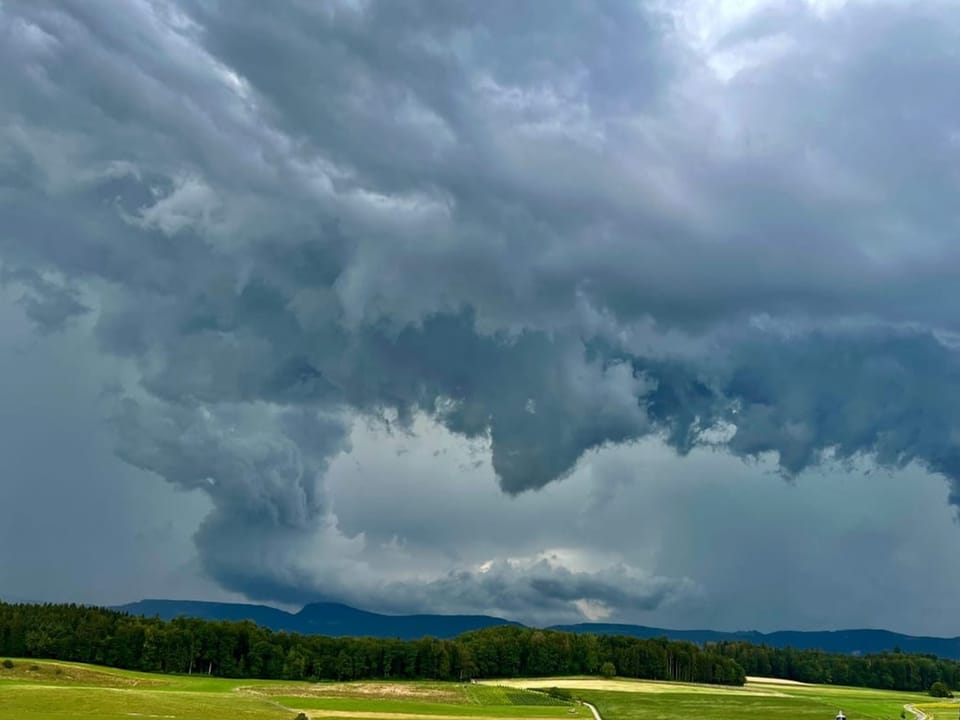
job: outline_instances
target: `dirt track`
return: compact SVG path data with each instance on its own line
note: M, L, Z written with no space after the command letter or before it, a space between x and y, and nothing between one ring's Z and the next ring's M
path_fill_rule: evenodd
M587 702L582 703L590 710L593 715L595 720L602 720L601 716L599 712L595 706Z

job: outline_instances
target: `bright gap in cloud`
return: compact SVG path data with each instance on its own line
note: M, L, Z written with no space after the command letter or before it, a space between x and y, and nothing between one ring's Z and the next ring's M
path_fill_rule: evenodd
M568 479L512 498L500 492L482 444L470 443L421 417L413 435L391 433L357 422L352 435L353 453L334 461L328 486L342 532L364 533L369 544L388 537L403 548L403 557L365 557L375 571L394 579L439 577L458 568L473 567L478 574L490 573L498 562L529 563L547 559L574 572L616 568L621 577L635 572L652 577L690 578L688 590L659 608L616 607L597 599L577 598L571 603L582 619L638 622L663 626L769 630L781 628L785 616L798 629L851 626L865 623L912 632L934 632L949 612L947 598L960 591L957 573L930 574L924 569L938 563L957 564L950 549L960 538L942 479L912 467L897 472L877 471L868 460L851 467L828 463L823 470L808 471L789 484L779 477L773 456L749 464L719 451L701 449L682 459L655 439L586 454ZM919 582L930 590L917 600L926 610L904 622L898 592ZM518 619L536 623L576 620L570 614L529 612ZM481 607L445 605L442 611L486 611Z

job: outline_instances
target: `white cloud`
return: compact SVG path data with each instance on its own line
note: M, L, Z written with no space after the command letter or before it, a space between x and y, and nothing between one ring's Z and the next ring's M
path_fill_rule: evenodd
M222 233L216 217L222 213L222 205L211 187L198 177L186 175L173 178L173 186L168 192L158 189L153 190L157 200L151 205L140 208L136 216L127 218L128 222L136 224L145 229L155 229L167 235L175 235L186 230L217 236Z

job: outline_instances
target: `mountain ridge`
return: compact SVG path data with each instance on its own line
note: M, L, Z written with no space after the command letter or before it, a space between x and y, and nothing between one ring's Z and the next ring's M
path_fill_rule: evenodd
M405 615L387 615L363 610L340 603L320 602L307 604L299 612L293 613L268 606L256 604L146 599L111 608L133 614L151 616L156 615L166 620L179 616L193 617L210 620L249 620L276 631L335 636L396 637L402 639L417 639L427 636L450 638L472 630L501 625L521 626L520 623L489 615L443 615L427 614Z
M342 603L326 602L309 603L295 613L260 604L235 603L183 600L146 599L111 608L136 615L157 616L166 619L183 616L212 620L249 620L276 631L335 636L395 637L402 639L418 639L424 637L450 638L472 630L501 625L524 626L517 622L489 615L445 615L433 614L389 615L362 610ZM554 625L544 628L569 632L620 635L643 638L666 637L672 640L685 640L699 644L723 641L742 641L778 647L793 647L797 649L819 649L827 652L847 654L870 654L899 649L906 653L926 654L960 660L960 637L915 636L887 630L866 628L812 631L781 630L767 633L752 631L681 630L622 623L588 623Z

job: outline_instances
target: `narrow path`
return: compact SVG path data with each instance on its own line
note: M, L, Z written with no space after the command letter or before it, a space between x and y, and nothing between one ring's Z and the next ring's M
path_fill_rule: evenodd
M584 701L583 704L590 709L593 715L595 720L603 720L597 709L593 704ZM927 720L924 716L923 718L917 718L917 720Z
M916 720L927 720L927 714L922 711L918 709L912 704L904 704L904 709L913 714Z

